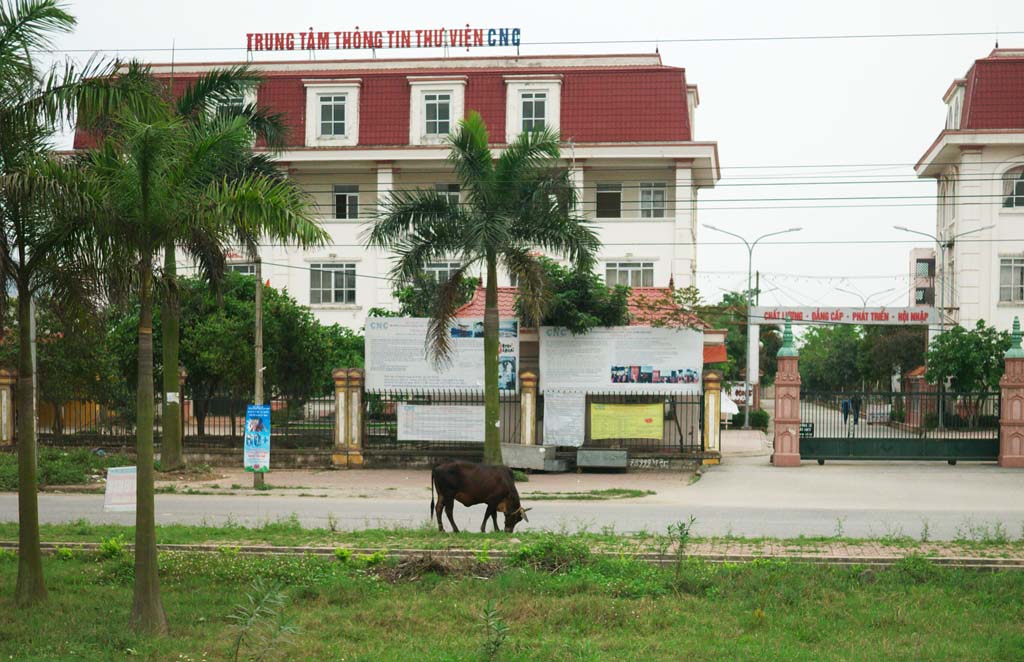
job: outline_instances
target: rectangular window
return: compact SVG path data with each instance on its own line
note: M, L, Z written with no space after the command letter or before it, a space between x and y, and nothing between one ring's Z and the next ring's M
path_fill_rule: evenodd
M319 99L320 107L320 136L344 136L346 132L346 95L320 95Z
M429 135L447 135L451 129L451 95L447 93L430 93L424 95L426 125L425 133Z
M664 218L666 213L666 183L640 183L640 197L641 217L646 218Z
M354 185L334 185L334 195L335 219L354 219L358 218L359 203L358 186Z
M935 263L934 260L928 259L918 260L917 259L915 267L915 276L919 278L928 278L934 276L934 267Z
M356 265L352 263L315 263L311 265L310 278L310 304L356 304Z
M423 270L425 275L438 283L444 283L448 281L461 266L459 262L455 261L441 261L439 262L431 262L426 264Z
M598 184L596 195L597 206L596 215L599 218L621 218L622 214L622 188L621 184Z
M459 184L435 184L435 190L448 200L449 204L457 206L460 204L460 188Z
M231 117L240 115L245 106L245 100L243 95L238 95L225 98L217 104L218 115Z
M999 301L1020 303L1024 302L1024 257L1020 258L1002 258L1000 262L1000 288Z
M934 305L934 289L930 287L920 287L915 289L915 305Z
M1024 174L1022 174L1022 178L1017 180L1014 184L1014 194L1013 203L1011 206L1019 208L1024 208Z
M238 263L227 265L227 271L251 276L255 276L255 265L251 263Z
M606 282L607 286L624 285L632 287L653 287L654 281L654 273L653 262L608 262L606 266Z
M542 130L545 128L547 92L524 92L521 94L522 106L522 127L524 132L538 130Z

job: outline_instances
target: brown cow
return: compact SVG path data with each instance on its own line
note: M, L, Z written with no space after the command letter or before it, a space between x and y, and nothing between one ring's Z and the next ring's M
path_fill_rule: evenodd
M527 521L526 510L522 507L511 470L507 467L481 464L463 461L455 461L436 466L432 472L432 490L431 513L436 515L439 530L443 532L442 511L446 512L449 521L456 534L459 530L453 518L453 507L456 500L468 507L482 503L488 506L481 526L481 532L485 532L488 518L492 520L494 531L498 530L496 515L499 511L505 514L505 532L512 533L517 523L522 520ZM439 496L435 507L434 488Z

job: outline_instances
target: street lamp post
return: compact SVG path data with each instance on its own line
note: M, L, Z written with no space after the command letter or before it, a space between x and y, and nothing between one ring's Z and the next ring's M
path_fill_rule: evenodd
M866 296L854 291L841 288L834 288L838 291L854 295L861 299L863 308L867 308L867 301L873 297L886 293L891 292L896 288L890 288L873 293Z
M708 224L702 224L707 228L739 239L746 247L748 251L748 273L746 293L747 306L746 323L746 328L748 339L748 349L747 366L745 380L745 401L743 430L750 429L749 418L751 404L751 378L752 358L750 350L751 318L750 308L752 304L752 260L753 250L760 241L769 237L799 231L803 228L797 227L791 228L762 235L750 242L740 235Z
M932 240L938 245L940 253L941 276L940 281L940 302L939 306L940 320L940 335L945 332L945 319L946 313L945 302L946 278L946 250L952 248L956 240L963 236L995 228L994 224L984 227L973 229L946 238L921 231L911 229L904 226L892 226L898 230L924 236ZM939 381L938 424L939 429L944 428L944 383L945 375L942 375Z

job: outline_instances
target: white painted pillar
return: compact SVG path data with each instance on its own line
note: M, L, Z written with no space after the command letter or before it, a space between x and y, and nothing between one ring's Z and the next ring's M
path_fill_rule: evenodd
M675 225L673 235L674 244L673 249L672 274L675 286L681 288L695 284L697 222L694 202L696 193L693 187L692 160L676 160L675 183L673 195L675 214Z

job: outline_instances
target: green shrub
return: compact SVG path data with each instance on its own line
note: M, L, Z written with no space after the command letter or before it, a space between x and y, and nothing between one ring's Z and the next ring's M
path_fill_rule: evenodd
M336 559L345 564L349 563L352 560L353 554L352 550L343 548L336 548L334 551L334 555Z
M98 546L98 555L103 559L115 559L127 556L127 541L122 534L118 534L109 538L102 539Z
M513 477L515 482L529 482L529 475L525 472L521 470L512 470Z
M65 561L73 560L76 556L75 551L69 548L59 547L54 549L53 557L58 560Z
M567 571L585 564L590 561L591 554L588 546L582 541L566 536L546 534L534 542L521 545L510 553L508 557L509 561L512 565L557 573Z
M752 428L759 429L766 431L768 427L770 416L768 412L762 409L758 409L750 411L750 425ZM740 412L732 416L732 427L741 427L744 422L744 414L741 407Z

